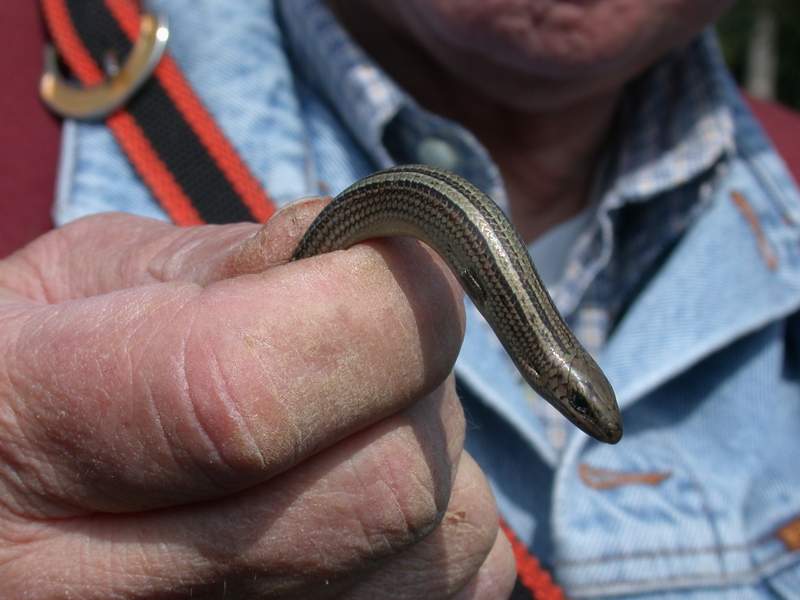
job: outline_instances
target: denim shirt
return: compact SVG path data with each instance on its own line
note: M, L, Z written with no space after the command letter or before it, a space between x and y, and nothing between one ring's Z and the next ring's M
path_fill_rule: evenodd
M503 516L572 597L689 598L800 598L800 317L800 196L785 168L744 105L721 63L709 33L684 50L674 54L626 91L626 104L594 189L595 216L577 238L562 279L550 292L607 373L623 410L625 434L618 446L602 445L556 420L521 382L490 330L470 305L465 342L456 367L468 421L467 447L488 475ZM396 162L427 162L462 172L504 206L505 194L497 168L470 132L418 107L356 47L317 0L291 0L284 3L200 0L153 0L151 5L168 15L171 25L170 52L246 163L279 205L307 195L336 193L361 176ZM95 212L119 210L166 219L102 124L69 123L65 127L54 217L58 224Z

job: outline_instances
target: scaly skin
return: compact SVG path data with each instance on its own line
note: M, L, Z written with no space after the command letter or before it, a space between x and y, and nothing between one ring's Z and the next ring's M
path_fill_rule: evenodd
M474 186L457 175L426 166L404 166L369 175L341 193L314 221L298 245L293 258L300 259L348 247L366 239L393 236L411 236L425 242L445 260L493 329L525 379L536 391L584 432L606 443L616 443L622 436L621 418L613 390L599 367L574 336L556 309L516 231L493 201Z

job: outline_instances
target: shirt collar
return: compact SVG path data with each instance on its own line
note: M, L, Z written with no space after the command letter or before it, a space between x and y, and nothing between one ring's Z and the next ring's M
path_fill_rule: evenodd
M348 129L377 167L384 168L397 164L422 162L456 171L492 197L502 209L506 208L505 191L499 171L480 142L467 130L456 123L426 110L396 84L346 32L322 0L276 0L279 14L283 21L289 50L301 77L331 103ZM445 153L423 151L431 147L441 142L450 150Z
M713 30L708 30L687 47L673 52L628 88L621 105L619 130L625 136L613 173L613 184L609 194L614 197L613 204L646 199L682 185L708 169L724 155L735 151L735 129L728 96L728 76Z
M710 29L688 46L673 52L628 88L620 111L619 142L616 160L610 162L603 179L612 185L599 187L607 205L618 206L627 201L642 200L683 184L707 169L725 153L734 151L734 125L725 95L726 71L713 33ZM299 69L335 107L351 132L380 167L390 166L394 161L384 143L384 130L405 106L418 115L419 107L352 39L321 0L278 0L278 7L286 28L288 44Z
M691 182L696 182L712 174L721 160L736 153L730 79L713 32L710 28L688 45L671 53L626 89L600 173L595 183L593 199L598 207L595 219L576 239L561 282L551 293L561 312L571 318L592 285L598 291L614 277L608 271L614 260L621 261L621 248L638 247L646 248L625 265L626 279L636 284L626 288L616 282L608 293L601 293L603 310L586 307L590 326L582 333L581 314L572 322L583 342L596 349L602 345L614 316L611 307L624 305L629 299L629 294L650 266L650 259L661 254L691 223L700 212L708 195L681 192ZM622 208L668 195L677 194L680 199L649 205L647 211L651 218L646 229L620 231L618 217Z
M383 130L408 102L409 98L352 39L339 23L322 0L279 0L276 4L285 29L290 52L305 81L317 87L319 92L333 105L351 133L380 167L390 166L393 161L383 142Z

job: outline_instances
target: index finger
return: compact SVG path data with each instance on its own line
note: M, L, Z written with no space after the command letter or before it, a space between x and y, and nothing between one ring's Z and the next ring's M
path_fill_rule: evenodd
M42 303L56 303L164 281L185 281L205 285L211 282L245 273L254 273L288 260L303 232L328 200L319 198L310 198L293 204L279 211L263 227L252 223L179 227L153 219L121 213L106 213L83 218L48 233L0 262L0 291L5 287L22 297Z
M267 271L218 281L205 287L183 281L152 284L49 306L37 306L15 321L14 343L2 349L13 390L8 407L14 416L10 429L3 424L0 435L21 440L13 449L22 481L48 481L38 493L65 510L135 510L219 496L261 482L343 437L408 405L441 382L451 369L461 341L463 321L459 290L442 264L417 242L392 240L278 266Z

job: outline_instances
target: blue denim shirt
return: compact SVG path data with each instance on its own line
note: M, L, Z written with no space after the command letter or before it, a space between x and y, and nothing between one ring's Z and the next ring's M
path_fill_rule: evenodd
M467 447L489 475L502 515L560 581L570 597L693 598L800 598L800 361L800 196L781 162L737 94L707 33L688 49L669 58L626 92L626 108L595 185L596 214L576 241L562 280L550 291L608 374L623 409L625 436L619 446L603 446L558 423L525 388L480 315L468 306L468 330L456 368L468 417ZM310 194L335 193L357 178L396 161L426 161L459 170L504 205L503 183L491 158L467 130L419 108L353 44L317 0L294 0L280 4L242 0L157 0L150 3L171 17L170 51L245 161L279 205ZM122 210L165 219L103 125L67 123L54 216L58 223L103 210Z

